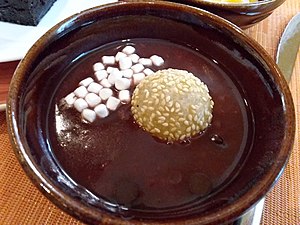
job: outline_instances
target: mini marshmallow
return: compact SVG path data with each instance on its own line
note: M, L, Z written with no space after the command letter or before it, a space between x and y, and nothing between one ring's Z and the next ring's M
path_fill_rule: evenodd
M95 114L94 110L88 109L84 109L81 114L82 115L82 119L85 121L86 121L90 123L94 122L96 118L96 112Z
M74 92L75 95L80 98L84 98L87 94L88 92L86 88L87 87L81 86L77 88L76 88Z
M106 103L106 106L108 109L113 111L116 110L120 103L120 100L119 99L112 96L110 97L109 97Z
M127 46L123 48L122 52L128 55L133 54L135 52L135 48L132 46Z
M130 88L131 82L132 81L126 78L118 78L117 80L116 78L115 85L116 89L120 90L124 90Z
M106 100L113 95L113 91L109 88L104 88L100 90L99 93L100 98L105 101Z
M119 69L115 67L108 66L106 70L108 74L112 73L113 71L118 70L119 72Z
M134 85L136 85L140 83L145 77L145 74L143 73L136 73L138 74L133 74L133 81Z
M101 118L104 118L108 116L109 114L109 112L105 104L100 104L94 108L95 113Z
M129 69L132 65L132 61L130 57L123 57L125 58L120 58L119 62L119 66L121 70Z
M80 112L84 111L82 110L88 108L88 104L84 99L80 98L79 98L75 100L74 105L75 109Z
M127 56L126 54L122 52L118 52L115 57L115 61L118 62L119 62L120 58L123 58Z
M152 64L152 60L148 58L140 58L138 61L139 63L145 66L151 66Z
M160 66L164 64L164 59L161 57L156 55L152 55L150 58L155 66Z
M112 87L112 84L107 80L109 79L104 78L106 79L101 80L100 83L103 87L108 88Z
M118 97L120 100L121 101L125 103L129 103L131 99L129 90L122 90L118 93Z
M136 54L132 54L127 57L130 57L133 63L138 63L138 61L140 57L140 56Z
M99 84L95 82L93 82L88 86L87 90L92 93L97 93L95 94L99 93L99 92L103 87Z
M144 66L141 64L139 63L134 65L130 68L132 69L134 73L139 73L143 71L144 70Z
M79 82L79 85L85 86L86 87L95 80L92 79L94 78L89 77L87 78L86 78L83 80Z
M113 56L103 56L102 59L102 63L105 65L111 65L115 64L115 57Z
M147 76L151 75L155 72L153 71L149 68L147 68L143 70L143 73Z
M96 70L95 75L98 81L100 81L106 78L107 78L108 74L106 70L100 70L98 71L97 72Z
M72 106L77 98L73 92L69 94L64 98L67 104L71 106Z
M122 74L121 71L117 70L116 72L116 70L114 71L109 75L107 79L108 79L109 82L113 85L114 85L117 79L122 78Z
M105 69L104 65L100 62L98 62L94 64L93 67L93 68L95 72L100 70L104 70Z
M95 107L97 105L101 102L101 99L97 94L93 93L88 93L85 98L86 101L90 107Z
M116 75L117 73L118 76L122 76L122 72L117 68L116 68L112 70L110 74L115 74Z
M133 70L131 69L128 69L120 71L122 72L123 77L127 78L131 78L133 74Z

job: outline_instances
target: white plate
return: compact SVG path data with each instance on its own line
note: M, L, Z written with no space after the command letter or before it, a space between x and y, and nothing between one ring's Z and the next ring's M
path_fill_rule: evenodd
M48 12L43 18L37 26L27 26L4 22L0 22L0 62L4 62L18 60L22 59L26 53L36 40L40 37L49 29L57 23L71 15L92 7L109 3L116 2L118 1L116 0L57 0Z
M117 2L117 0L57 0L51 8L43 18L37 26L27 26L4 22L0 22L0 62L6 62L18 60L22 59L30 48L35 42L38 38L42 36L43 34L57 23L70 16L84 10L95 6L107 4L108 3ZM6 106L5 99L0 99L0 112L5 110Z

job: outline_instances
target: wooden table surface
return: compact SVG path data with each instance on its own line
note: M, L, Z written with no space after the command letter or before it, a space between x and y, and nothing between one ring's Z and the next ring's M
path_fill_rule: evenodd
M80 222L66 214L57 208L34 187L24 173L14 155L8 139L7 126L5 118L5 111L0 112L0 224L81 224ZM261 224L268 225L300 225L300 155L299 136L300 114L300 62L299 53L290 85L296 109L296 136L294 148L290 159L288 165L279 181L266 197L265 205ZM278 43L284 28L288 22L296 13L300 11L300 0L287 0L284 4L277 9L271 16L258 24L244 31L261 44L269 53L274 58ZM18 61L12 62L0 63L0 105L5 100L8 88L8 84L17 65Z
M5 102L9 86L9 83L12 77L13 73L19 62L20 61L12 61L14 62L10 62L0 63L0 100L0 104L4 104Z

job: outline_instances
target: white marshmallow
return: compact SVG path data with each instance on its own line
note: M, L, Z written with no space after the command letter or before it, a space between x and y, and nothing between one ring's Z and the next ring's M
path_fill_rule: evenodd
M64 98L67 104L71 106L72 106L77 98L73 92L69 94Z
M139 63L145 66L151 66L152 64L152 60L148 58L140 58L138 61Z
M156 55L152 55L150 58L155 66L160 66L164 64L164 59L161 57Z
M121 70L129 69L132 65L132 61L130 57L123 57L125 58L120 58L119 62L119 66Z
M106 78L107 78L108 74L106 70L100 70L98 71L97 72L96 70L95 75L98 81L100 81Z
M109 74L116 70L120 70L118 68L114 67L108 66L106 70L108 74Z
M88 85L94 81L93 78L89 77L87 77L87 78L79 82L79 85L87 87Z
M145 74L143 73L136 73L138 74L133 74L133 81L134 85L136 85L140 83L145 77Z
M138 61L140 57L140 56L136 54L132 54L127 57L130 57L133 63L138 63Z
M122 52L118 52L115 57L115 61L117 62L121 59L119 58L123 58L127 56L126 54Z
M113 111L116 110L120 103L120 100L119 99L112 96L110 97L109 97L106 103L106 106L108 109Z
M103 87L108 88L109 88L113 85L107 80L109 79L104 78L106 79L101 80L100 83Z
M115 64L115 57L113 56L103 56L102 59L102 63L105 65L111 65Z
M112 71L110 74L115 74L116 75L117 73L118 76L122 76L122 72L117 68L113 70Z
M94 110L88 109L84 109L81 114L83 119L84 120L90 123L94 122L96 118L96 112L95 114Z
M132 81L126 78L118 78L117 80L116 78L115 85L116 89L120 90L124 90L130 88L131 82Z
M95 72L100 70L104 70L105 69L104 65L100 62L98 62L94 64L93 67L93 68Z
M153 71L149 68L147 68L143 70L143 73L147 76L151 75L155 72Z
M109 114L109 112L105 104L100 104L94 108L95 113L101 118L104 118L108 116Z
M133 54L135 52L135 48L132 46L127 46L123 48L122 52L128 55Z
M128 69L120 71L122 72L123 77L127 78L131 78L133 74L133 70L131 69Z
M85 98L86 101L90 107L95 107L97 105L101 102L101 99L97 94L93 93L88 93Z
M118 94L118 99L119 97L120 101L127 103L129 103L131 99L130 95L130 91L128 90L121 90Z
M92 82L88 87L87 89L89 92L98 94L99 92L103 87L99 84L95 82Z
M75 100L74 105L75 109L80 112L84 111L83 110L84 108L85 110L88 106L87 102L83 99L81 98L79 98Z
M113 91L109 88L104 88L100 90L99 93L100 98L105 101L106 100L113 95Z
M134 73L139 73L143 71L144 70L144 66L141 64L139 63L134 65L130 68L132 69Z
M74 92L75 95L80 98L84 98L87 94L88 92L86 88L87 87L81 86L77 88L76 88Z
M122 72L118 70L114 70L108 77L109 78L107 78L109 82L113 85L115 84L116 80L122 78Z

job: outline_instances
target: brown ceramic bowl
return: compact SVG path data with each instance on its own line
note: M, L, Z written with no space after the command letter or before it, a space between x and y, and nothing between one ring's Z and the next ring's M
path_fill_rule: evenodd
M259 0L254 3L225 3L215 2L212 0L172 0L170 1L185 4L197 7L206 10L222 17L232 22L238 26L242 28L246 28L250 27L271 15L274 10L282 4L286 0Z
M38 40L18 66L11 83L7 105L7 118L9 126L11 142L17 157L25 172L40 191L56 205L73 216L85 222L95 224L219 224L232 222L241 216L267 194L279 178L288 160L295 134L295 119L292 99L286 82L274 62L258 43L245 35L239 28L216 16L207 12L179 4L163 2L154 3L117 3L90 9L72 17L58 24ZM252 126L252 130L247 138L247 148L234 166L235 173L226 182L204 198L199 198L180 207L173 207L162 210L125 208L108 201L77 183L73 179L76 174L71 174L62 168L55 148L56 144L51 135L50 128L59 124L51 123L50 118L54 117L54 104L55 96L64 81L69 82L65 89L74 88L67 71L75 64L83 67L82 62L93 50L112 42L124 40L125 42L135 38L163 40L189 50L199 56L199 61L195 60L192 64L207 62L234 84L245 98L239 103L250 109L249 120L244 127ZM90 155L88 150L80 158L76 153L66 160L78 167L97 164L98 154ZM133 136L129 145L134 146L141 141ZM216 107L223 108L231 103L218 104L216 99ZM224 160L216 160L213 164L218 167ZM119 137L111 136L111 142L116 143ZM137 129L137 134L147 136L148 134ZM176 66L186 63L183 58ZM215 111L214 121L219 120ZM213 85L209 84L213 94ZM165 155L173 152L164 151ZM158 161L166 159L162 157Z

